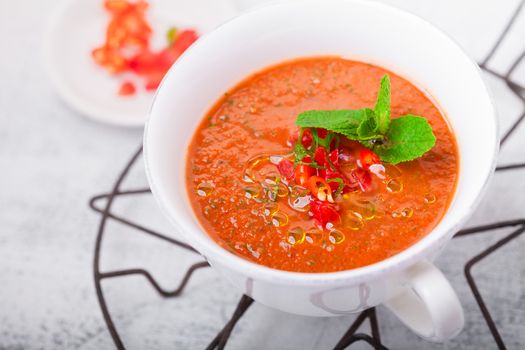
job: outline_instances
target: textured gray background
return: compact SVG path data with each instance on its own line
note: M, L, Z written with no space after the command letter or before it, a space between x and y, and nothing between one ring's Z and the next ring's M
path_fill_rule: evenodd
M87 201L92 194L107 191L127 159L140 143L142 131L110 127L84 119L61 102L50 86L41 61L41 34L56 4L50 1L26 0L14 1L0 0L0 349L109 349L114 347L99 310L92 280L92 260L95 235L99 217L87 209ZM125 344L130 349L203 349L228 319L240 295L233 290L211 270L207 269L197 273L182 298L169 300L161 299L141 277L132 277L106 281L103 285L112 314ZM444 345L428 344L415 337L382 308L378 310L383 340L393 349L490 349L496 348L463 275L463 265L472 256L506 233L499 231L455 240L436 261L457 289L466 312L466 327L459 337ZM312 319L280 313L255 304L235 328L228 349L326 349L332 347L346 330L353 318ZM475 277L509 349L525 349L525 303L524 236L474 268ZM476 59L483 59L517 4L517 0L483 1L447 1L389 0L394 4L423 16L449 33ZM176 286L181 272L197 258L147 236L111 222L102 252L103 270L134 267L148 268L166 289ZM525 184L523 171L496 174L487 194L469 225L525 217ZM176 237L159 213L151 197L145 195L117 201L116 211ZM502 73L525 46L525 13L521 13L517 24L490 65ZM494 93L504 131L522 113L523 105L503 84L487 75L487 80ZM501 151L500 164L525 160L525 123ZM139 161L126 185L142 187L145 183L143 164ZM525 83L525 64L515 76ZM259 1L246 0L237 2L245 7ZM369 348L361 343L355 349Z

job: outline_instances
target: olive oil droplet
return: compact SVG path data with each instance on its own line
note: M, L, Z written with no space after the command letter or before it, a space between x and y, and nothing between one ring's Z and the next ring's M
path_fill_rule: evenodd
M256 179L255 178L254 170L251 168L246 168L244 171L243 177L243 181L247 183L254 183Z
M431 194L433 193L429 193L425 195L424 199L425 203L430 204L435 203L436 199L435 195Z
M197 187L196 192L199 196L204 197L208 196L213 190L213 185L207 182L201 182Z
M284 226L288 224L288 216L284 213L280 211L277 211L272 215L271 220L272 224L277 227Z
M263 214L266 216L270 216L277 212L279 208L279 207L278 203L272 202L270 203L268 203L263 206Z
M345 227L355 231L360 230L364 225L363 218L358 215L354 212L349 211L344 215L343 220L343 224Z
M336 229L330 231L329 236L328 235L329 241L333 244L338 244L342 243L345 239L345 235L340 231Z
M372 220L376 215L376 207L374 203L366 199L360 199L353 201L349 209L355 213L358 213L360 217L366 220Z
M258 168L268 162L269 162L269 155L265 154L260 154L251 158L247 161L244 169L243 178L242 178L244 182L251 183L257 182L257 176L256 172Z
M277 196L280 197L284 197L288 196L289 192L288 188L285 184L281 183L280 182L277 186Z
M411 208L404 208L400 211L396 211L392 212L392 217L397 218L404 217L408 218L412 217L413 213L413 209Z
M322 241L321 240L323 235L323 232L318 229L314 228L307 231L306 230L305 236L305 240L309 243L311 244Z
M245 196L245 197L250 199L253 198L258 198L261 193L261 187L257 185L252 185L244 188Z
M403 217L407 217L408 218L412 217L413 213L413 209L411 208L404 208L401 213Z
M295 245L303 243L305 239L305 233L303 229L299 227L294 227L288 231L288 235L287 240L289 244Z
M274 186L276 185L278 180L280 177L280 175L278 173L273 172L266 174L264 177L264 183L265 185Z
M310 206L310 199L309 190L299 186L294 186L288 198L288 203L291 208L297 211L304 212L308 211Z
M403 183L395 179L392 179L388 181L386 186L388 191L392 193L398 193L402 191L403 189Z

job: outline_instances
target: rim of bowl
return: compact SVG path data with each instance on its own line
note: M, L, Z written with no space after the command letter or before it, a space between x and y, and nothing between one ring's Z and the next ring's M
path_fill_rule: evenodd
M470 218L486 191L495 170L499 148L499 124L493 96L484 81L480 67L465 51L457 41L430 22L408 11L386 4L373 1L361 0L296 0L282 1L276 0L246 11L225 22L210 32L205 34L180 57L172 66L162 81L154 97L149 116L146 122L143 140L143 151L146 174L152 192L162 212L179 231L183 238L207 260L216 261L241 275L245 275L255 279L281 284L292 283L296 285L320 285L327 283L351 281L356 284L373 278L375 274L403 270L421 259L423 255L428 254L440 247L440 243L447 240ZM160 91L170 74L182 59L191 52L207 38L213 36L241 17L271 8L277 8L282 6L312 4L321 4L325 5L329 2L336 3L352 3L359 6L366 6L383 9L400 16L404 16L432 30L439 36L453 44L470 63L471 67L477 74L485 92L490 105L494 124L495 142L491 156L492 160L490 167L483 173L484 182L476 196L465 211L464 215L453 225L438 236L433 235L434 229L418 241L402 251L387 258L372 264L352 269L332 272L310 273L289 271L276 269L255 263L229 252L217 244L207 233L199 223L199 228L208 238L202 238L188 233L185 229L172 214L167 205L169 201L157 185L149 164L149 151L148 142L153 116L152 112ZM454 199L458 189L458 185L454 193Z

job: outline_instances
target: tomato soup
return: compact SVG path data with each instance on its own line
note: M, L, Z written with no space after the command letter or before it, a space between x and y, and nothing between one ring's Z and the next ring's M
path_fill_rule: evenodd
M298 59L268 68L249 77L225 93L205 117L195 133L188 151L186 178L189 195L194 211L203 228L224 249L253 262L277 269L301 272L332 272L366 266L401 252L429 233L443 217L452 199L457 181L459 156L454 135L442 112L430 98L408 81L377 66L335 57ZM435 136L435 146L419 158L395 164L381 161L361 143L338 136L324 148L313 150L313 139L327 133L322 129L310 129L299 133L296 123L297 116L304 111L354 109L373 107L378 95L379 82L386 73L391 79L391 120L406 114L422 116L428 121ZM300 142L311 154L299 160L293 146ZM338 174L330 179L329 172Z

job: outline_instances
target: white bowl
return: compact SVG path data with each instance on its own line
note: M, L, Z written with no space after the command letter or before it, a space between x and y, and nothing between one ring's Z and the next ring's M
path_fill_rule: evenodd
M144 137L146 169L151 188L162 210L192 246L205 256L214 268L229 279L242 291L262 303L281 310L310 316L328 316L356 312L385 302L414 331L427 339L444 340L456 334L462 326L463 317L457 297L442 275L425 260L432 260L473 211L494 169L498 147L497 124L494 107L477 65L452 40L426 21L398 9L373 2L357 0L308 1L275 4L241 15L202 38L173 66L158 91ZM197 126L204 115L223 93L247 76L266 67L295 57L336 55L381 66L411 81L435 99L448 117L457 138L460 156L460 170L457 189L447 214L431 233L404 251L380 262L357 269L330 273L301 273L276 270L250 262L221 248L203 230L192 211L186 189L185 170L187 147Z

